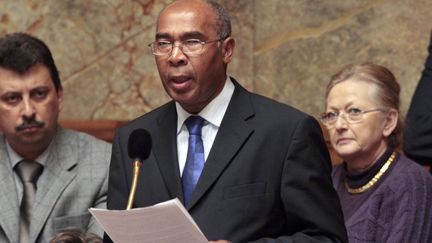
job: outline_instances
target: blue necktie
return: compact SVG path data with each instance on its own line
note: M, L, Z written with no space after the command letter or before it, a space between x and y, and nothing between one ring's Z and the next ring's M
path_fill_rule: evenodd
M194 190L203 169L205 160L203 142L201 136L201 130L204 120L201 116L191 116L184 122L189 132L189 136L188 149L186 161L182 176L182 181L184 197L184 201L186 206L188 205L190 201Z

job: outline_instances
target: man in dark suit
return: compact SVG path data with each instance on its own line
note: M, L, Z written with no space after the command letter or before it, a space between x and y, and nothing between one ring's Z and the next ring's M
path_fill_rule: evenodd
M226 74L228 64L232 58L235 42L231 35L230 17L222 6L212 1L190 0L179 0L165 7L158 17L156 39L150 46L155 57L164 88L173 100L151 112L138 118L116 132L110 170L108 200L108 209L125 209L132 177L132 160L127 153L128 137L136 129L146 129L153 137L152 153L142 164L134 207L148 206L177 197L182 201L208 240L223 242L347 242L339 201L331 183L330 173L331 169L330 160L319 125L313 118L291 107L249 92ZM191 140L186 124L191 116L198 116L204 119L200 135L204 149L203 154L190 156ZM196 184L188 182L190 161L199 161L198 156L204 156L205 163L202 170L194 168L199 177ZM189 195L190 184L194 186Z
M406 155L424 166L432 173L432 101L431 97L432 85L432 33L431 31L430 41L428 49L428 55L421 78L414 93L409 110L408 111L406 119L406 124L404 132L404 141L403 148Z

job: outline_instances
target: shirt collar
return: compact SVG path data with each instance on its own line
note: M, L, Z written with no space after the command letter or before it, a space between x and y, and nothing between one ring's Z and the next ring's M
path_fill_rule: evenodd
M12 167L13 168L14 168L16 164L23 160L25 158L21 157L18 153L16 153L8 142L6 138L6 147ZM43 166L47 165L46 164L51 146L52 143L50 143L50 145L45 149L43 153L37 157L35 161Z
M227 79L223 88L219 95L214 98L202 111L197 114L205 119L207 124L209 123L217 127L219 127L221 123L225 113L227 109L232 96L234 92L235 87L228 75L227 74ZM178 117L177 122L177 134L179 133L184 122L188 117L192 115L185 110L181 106L177 101L176 104L176 108Z

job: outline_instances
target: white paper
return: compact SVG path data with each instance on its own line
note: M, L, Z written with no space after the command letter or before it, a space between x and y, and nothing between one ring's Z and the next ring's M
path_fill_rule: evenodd
M106 232L115 243L175 243L179 242L198 243L207 243L208 241L203 234L190 215L177 198L148 207L131 209L132 210L112 210L92 208L89 209L90 213L94 216Z

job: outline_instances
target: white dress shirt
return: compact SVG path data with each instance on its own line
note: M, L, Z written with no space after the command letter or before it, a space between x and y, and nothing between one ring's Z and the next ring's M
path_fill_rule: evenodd
M200 116L205 119L202 129L202 137L206 161L221 123L233 94L235 86L227 75L227 79L221 93L210 102L201 112L195 115ZM177 124L177 145L179 169L180 169L180 175L182 175L186 161L187 154L189 133L187 128L184 124L184 122L191 114L186 111L176 101L176 108L178 117Z

